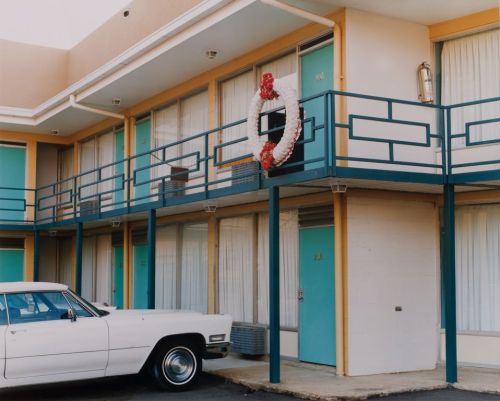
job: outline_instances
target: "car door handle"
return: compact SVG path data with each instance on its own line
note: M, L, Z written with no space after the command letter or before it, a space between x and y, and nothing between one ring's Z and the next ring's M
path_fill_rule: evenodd
M18 333L25 333L28 331L25 329L21 329L23 330L11 330L10 333L14 335Z

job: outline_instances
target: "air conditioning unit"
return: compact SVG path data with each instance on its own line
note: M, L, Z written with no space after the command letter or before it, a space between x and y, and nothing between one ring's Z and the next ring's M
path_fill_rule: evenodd
M258 355L266 355L266 338L267 330L265 326L252 324L236 323L232 325L231 338L231 348L232 352L255 356Z
M84 216L93 215L99 213L100 209L99 199L89 199L91 200L87 200L80 202L79 206L80 212L80 216Z
M171 167L170 180L165 182L158 182L158 199L160 200L185 195L185 190L186 182L188 182L189 176L189 169L181 167Z
M249 161L247 162L241 163L231 166L232 174L232 185L236 185L240 184L256 182L259 177L259 163L256 161Z

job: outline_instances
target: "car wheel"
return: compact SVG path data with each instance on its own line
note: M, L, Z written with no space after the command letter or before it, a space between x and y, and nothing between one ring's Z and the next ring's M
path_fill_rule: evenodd
M177 342L175 343L168 343L161 347L155 357L152 368L152 376L158 386L163 389L173 391L184 391L190 388L196 381L202 369L202 361L199 355L197 348L187 342Z

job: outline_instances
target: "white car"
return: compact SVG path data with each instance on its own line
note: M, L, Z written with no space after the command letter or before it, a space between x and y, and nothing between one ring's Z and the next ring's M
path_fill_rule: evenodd
M192 386L202 369L202 359L224 358L228 351L232 318L227 315L204 315L199 312L155 310L102 310L83 299L62 284L19 282L15 283L0 283L0 388L45 383L77 380L138 373L142 372L149 373L161 388L176 391L182 391Z

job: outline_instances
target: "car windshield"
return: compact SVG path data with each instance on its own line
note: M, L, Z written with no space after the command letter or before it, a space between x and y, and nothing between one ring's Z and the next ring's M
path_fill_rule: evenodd
M83 298L79 296L72 291L68 289L68 293L76 300L86 308L91 311L95 314L99 316L105 316L110 314L108 313L110 312L99 309L89 302Z

